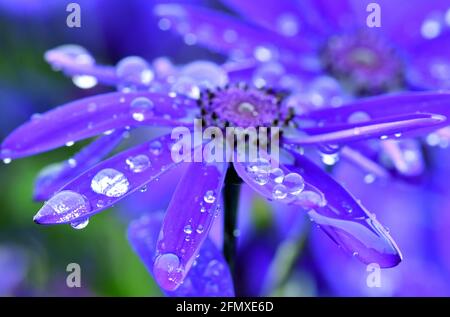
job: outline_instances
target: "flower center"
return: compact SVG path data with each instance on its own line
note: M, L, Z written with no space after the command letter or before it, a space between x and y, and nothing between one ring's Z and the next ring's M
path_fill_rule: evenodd
M202 118L206 125L224 128L229 126L246 128L249 127L265 127L278 126L284 124L288 124L293 115L288 111L284 111L282 105L282 95L270 89L258 89L241 84L224 87L213 90L207 90L202 92L198 102L201 112Z
M381 93L399 88L403 83L402 63L391 47L381 38L363 32L355 34L346 34L332 37L324 48L323 55L324 62L330 73L337 78L345 83L348 89L359 95L365 95Z

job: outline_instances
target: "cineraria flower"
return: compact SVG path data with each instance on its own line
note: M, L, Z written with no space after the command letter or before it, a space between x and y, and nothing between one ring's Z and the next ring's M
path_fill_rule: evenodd
M36 185L36 198L48 200L33 218L35 222L43 225L68 224L77 229L84 228L91 216L114 205L129 195L147 188L147 192L167 171L181 164L187 165L160 224L156 214L131 224L129 234L131 243L151 272L161 288L171 295L233 295L230 256L226 254L230 268L216 245L208 240L208 234L221 209L220 196L223 191L225 226L231 226L237 192L232 188L236 182L243 181L264 198L298 208L299 213L305 212L339 247L364 263L375 263L384 268L395 266L401 261L401 253L388 232L365 207L308 156L308 147L319 146L334 151L334 147L370 139L402 138L429 132L447 125L450 103L450 92L405 93L361 99L337 108L300 113L286 103L286 92L273 88L257 88L250 84L229 82L229 75L220 67L210 62L197 62L181 67L175 67L166 59L158 59L151 65L137 57L126 57L115 67L98 65L86 51L76 46L64 46L47 52L46 59L52 66L70 76L79 87L87 87L97 82L115 86L119 91L77 100L40 115L36 115L9 135L1 146L0 158L9 163L14 159L32 155L96 136L100 136L73 157L40 175ZM169 133L102 160L131 129L148 126L167 127L185 127L194 130L193 118L201 119L205 128L214 127L224 130L228 127L263 127L280 130L280 160L266 152L254 161L179 162L172 159L174 141ZM194 144L190 151L196 152L200 148ZM369 115L361 119L361 112Z
M340 2L303 0L297 1L265 1L263 6L256 1L223 0L222 2L239 13L242 19L198 6L182 4L161 4L155 7L155 13L162 18L159 23L161 29L170 29L183 35L186 43L198 43L216 51L226 54L235 60L244 60L250 65L272 62L279 62L283 67L271 70L272 76L277 72L291 73L303 77L316 76L325 73L339 80L346 89L358 95L380 93L400 89L406 85L421 89L450 88L449 68L450 42L449 36L450 18L450 6L447 0L434 1L414 0L407 6L401 6L400 1L385 0L377 1L380 9L378 18L371 16L370 1L346 0ZM253 79L258 83L265 79L264 76L257 76ZM380 27L374 27L374 21L378 21Z
M159 25L162 30L172 30L182 35L187 44L199 44L229 57L230 61L225 67L232 72L231 78L251 80L256 87L277 86L291 91L288 101L300 113L330 106L336 107L357 97L409 89L446 89L450 87L450 37L450 7L447 1L416 0L399 10L399 1L379 1L381 27L369 27L368 23L372 21L368 7L370 1L344 0L338 4L328 1L266 1L263 6L256 2L224 0L225 4L240 14L241 18L193 5L169 3L155 6L155 12L160 18ZM364 158L368 182L375 178L384 178L391 175L412 181L424 172L425 161L419 141L410 139L372 143L357 144L336 152L334 159L323 151L325 165L333 165L339 158L354 161L356 157ZM443 144L448 141L449 130L445 128L430 136L429 144ZM360 113L361 119L367 113Z

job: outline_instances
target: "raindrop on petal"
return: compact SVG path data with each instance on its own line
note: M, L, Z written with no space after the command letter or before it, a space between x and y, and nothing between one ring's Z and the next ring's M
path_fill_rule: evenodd
M181 284L183 280L184 270L181 265L179 257L175 254L171 253L165 253L158 256L155 261L153 267L153 272L156 280L161 287L166 290L175 290Z
M84 229L89 223L89 218L85 218L87 219L81 221L73 222L70 224L73 229L78 229L76 230Z
M129 167L131 171L135 173L139 173L144 171L151 166L151 163L149 159L146 155L141 154L136 156L130 157L126 159L126 163Z
M108 197L119 197L123 195L128 192L129 186L129 182L124 174L114 169L110 168L106 168L98 172L93 178L91 182L91 187L94 192L104 195Z
M204 201L207 203L211 204L215 202L216 198L215 193L214 195L214 191L210 190L206 192L204 196Z

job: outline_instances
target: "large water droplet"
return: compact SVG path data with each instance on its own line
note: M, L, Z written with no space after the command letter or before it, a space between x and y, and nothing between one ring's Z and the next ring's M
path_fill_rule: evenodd
M226 72L218 65L214 63L207 61L198 61L187 64L181 71L181 76L191 78L197 86L201 89L208 88L212 89L216 87L221 87L225 86L228 82L228 76Z
M77 229L75 230L80 230L86 228L89 223L89 218L86 218L85 220L73 222L70 224L72 228Z
M271 167L270 162L266 159L262 158L258 158L256 162L252 163L247 166L247 171L254 181L261 186L267 184L270 179L270 175Z
M141 154L136 156L130 157L126 159L126 163L129 167L131 171L135 173L139 173L144 171L151 166L151 163L149 159L146 155Z
M135 90L137 85L148 85L154 79L154 74L147 62L143 59L139 57L135 56L131 56L123 59L117 64L116 69L116 74L120 81L119 89L123 91L131 90Z
M175 254L171 253L165 253L158 256L155 261L153 267L153 271L155 278L158 282L161 287L167 290L174 290L182 283L183 279L184 270L181 265L179 257Z
M206 203L210 203L211 204L215 202L216 198L214 191L210 190L209 190L205 193L204 198L204 200Z
M175 93L187 96L191 98L195 99L199 98L200 94L200 89L196 83L194 79L191 78L186 76L183 76L178 78L172 86L172 89Z
M48 222L52 223L66 221L77 218L91 211L91 207L88 200L83 196L75 191L66 190L58 193L49 199L39 211L35 217L35 221L46 223L45 219L41 219L46 216L61 216L57 219L53 219Z
M289 194L296 195L298 194L304 189L305 185L304 181L302 176L297 173L290 173L285 176L283 183L286 187L289 193Z
M279 184L283 182L284 177L284 173L282 169L280 168L275 168L271 170L270 175L271 178L274 182Z
M288 193L288 191L285 185L281 184L278 184L274 186L272 192L272 197L277 200L281 200L286 198Z
M129 182L124 174L114 169L110 168L106 168L98 172L94 177L91 182L91 187L94 192L104 195L108 197L119 197L123 195L128 192L129 186Z
M153 114L152 110L154 106L152 101L145 97L139 97L134 99L131 103L131 110L133 119L140 122L145 120L146 117L150 116L154 115Z

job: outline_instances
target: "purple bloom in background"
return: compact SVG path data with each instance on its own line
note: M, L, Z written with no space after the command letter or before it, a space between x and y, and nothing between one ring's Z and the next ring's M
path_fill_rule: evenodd
M253 79L257 85L272 80L280 79L280 74L291 74L299 77L310 78L324 73L339 80L345 90L358 94L372 94L401 89L406 86L422 89L450 88L450 62L448 57L450 53L450 4L444 0L431 1L421 0L413 0L407 7L403 7L401 1L383 0L375 2L381 7L381 27L370 28L367 24L369 0L345 0L338 3L323 0L277 1L273 0L265 1L263 6L256 1L223 0L222 2L241 15L243 19L205 8L181 4L163 4L156 7L155 12L161 19L159 24L162 29L170 29L202 45L229 56L236 61L245 61L250 69L262 64L274 63L277 65L253 72Z
M391 33L381 40L361 34L349 20L338 18L348 15L347 8L353 8L355 18L360 7L352 2L336 7L321 1L303 1L305 11L289 2L266 2L270 9L261 10L253 4L229 0L231 4L254 19L255 25L191 6L161 5L155 10L162 18L158 26L164 29L174 28L184 35L186 43L200 43L229 54L232 61L220 66L208 61L196 61L182 66L174 65L166 58L160 58L150 63L137 56L126 57L115 66L100 65L82 46L66 45L48 51L44 57L56 69L69 76L79 88L90 88L100 83L115 87L117 91L77 100L43 114L36 115L9 135L2 143L0 157L6 163L94 137L98 137L68 161L51 165L41 172L35 183L35 199L47 201L34 217L36 223L45 225L69 224L76 229L83 229L93 215L114 205L130 194L141 191L149 193L171 169L185 168L165 213L155 212L155 206L148 205L148 214L130 224L128 235L130 242L160 287L170 296L234 296L233 264L217 244L218 238L209 233L222 212L230 212L228 194L234 180L242 181L262 197L274 202L280 227L287 229L285 239L298 240L294 225L306 214L344 251L365 264L376 263L383 268L395 267L402 259L400 251L387 230L360 202L316 163L318 147L323 164L333 165L338 154L373 177L388 177L390 172L375 158L382 151L390 154L397 170L422 171L421 160L409 160L404 153L418 153L414 137L444 133L450 110L450 91L408 92L357 99L357 95L399 90L405 84L433 84L432 88L446 88L448 82L439 77L432 83L422 64L414 63L407 67L391 50L392 40L410 53L413 40L430 33L402 33L387 21ZM264 127L280 129L280 160L266 153L255 162L175 162L172 157L173 144L169 128L182 127L194 130L194 118L201 119L205 128L212 127ZM149 127L163 128L162 135L108 157L122 141ZM322 99L320 108L305 106L299 95L305 87L296 87L310 81L316 84L309 90ZM317 4L326 17L319 18L313 9ZM419 12L424 15L429 4L424 4ZM324 72L341 82L322 76ZM222 232L226 244L229 232ZM198 147L191 147L190 152L199 151ZM314 33L323 37L310 37Z

